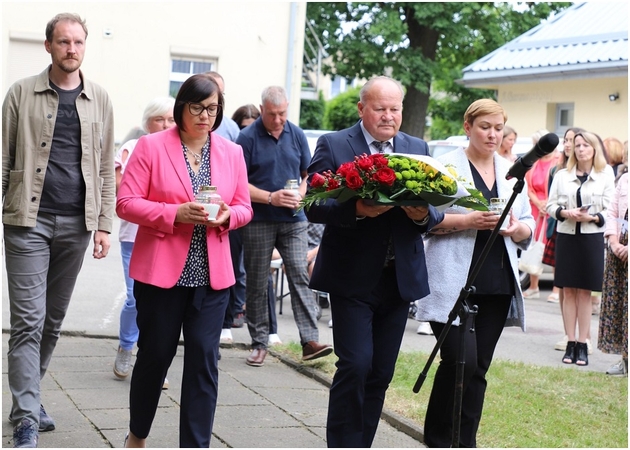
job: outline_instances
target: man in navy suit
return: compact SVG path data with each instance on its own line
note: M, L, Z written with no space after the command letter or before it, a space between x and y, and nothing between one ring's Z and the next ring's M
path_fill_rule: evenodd
M407 320L410 302L426 296L429 292L422 234L443 219L443 215L432 207L367 205L361 198L340 203L332 199L314 206L307 212L309 221L326 225L310 283L310 288L330 293L335 351L339 359L330 392L327 426L327 447L370 447L375 435L388 386L391 380ZM309 176L329 170L335 171L343 163L354 160L355 156L380 152L428 155L428 145L422 140L398 131L402 120L403 87L398 81L382 76L370 79L361 89L358 110L361 120L353 127L319 137L314 156L308 169Z

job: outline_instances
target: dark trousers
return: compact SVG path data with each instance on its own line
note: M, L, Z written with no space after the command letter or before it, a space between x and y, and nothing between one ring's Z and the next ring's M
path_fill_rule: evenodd
M230 295L229 300L229 304L226 310L222 327L225 329L230 329L237 314L243 313L243 309L246 301L246 274L244 266L243 249L242 237L239 230L230 230L229 234L230 250L232 259L232 263L236 281L234 285L229 288Z
M225 313L222 329L230 329L237 314L243 313L246 301L246 274L244 264L244 256L242 236L239 230L231 230L229 233L230 249L232 258L232 263L236 281L234 285L229 288L230 295L229 299L229 303ZM268 282L269 308L270 334L277 334L277 322L275 310L276 299L273 287L273 279L270 273Z
M465 363L459 447L476 447L476 434L481 418L487 382L485 376L490 366L496 346L504 327L512 298L508 295L498 296L481 296L473 295L467 299L469 305L478 305L478 313L475 319L475 333L466 332L465 347ZM460 343L459 326L452 326L440 350L441 360L437 370L427 409L424 431L425 443L428 447L451 447L453 423L453 410L457 360ZM435 338L440 336L445 324L434 322L430 322ZM470 317L465 329L470 330Z
M164 378L176 353L180 335L182 331L185 345L180 407L180 447L209 448L218 391L218 356L221 327L229 295L229 289L215 291L208 287L193 288L179 287L164 289L136 281L134 285L139 333L137 356L132 375L130 393L130 431L139 438L147 438L157 409Z
M399 292L394 268L384 270L376 289L366 298L347 298L330 294L335 352L339 359L330 392L327 425L327 445L332 448L345 447L370 447L374 438L382 410L386 391L393 376L396 361L403 335L410 304L401 300Z

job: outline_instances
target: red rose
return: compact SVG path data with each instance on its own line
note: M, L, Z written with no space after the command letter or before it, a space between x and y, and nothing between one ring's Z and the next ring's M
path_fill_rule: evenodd
M358 158L357 163L358 166L361 170L368 171L372 170L373 166L374 166L373 161L369 158L365 156L361 156L363 157Z
M328 185L326 190L329 191L333 190L339 187L340 187L339 181L336 179L332 178L328 180Z
M391 187L396 179L395 171L387 167L378 169L373 176L374 181L376 181L380 183Z
M314 188L320 188L324 186L326 182L326 178L320 174L316 173L312 176L311 183L311 187Z
M346 177L346 176L349 171L356 170L354 164L354 162L346 162L339 167L336 173L342 177Z
M369 158L375 166L380 168L387 167L388 165L388 161L387 157L382 154L376 153L378 154L371 154Z
M364 183L358 171L354 170L353 171L349 171L346 175L346 186L352 190L356 190L360 188Z

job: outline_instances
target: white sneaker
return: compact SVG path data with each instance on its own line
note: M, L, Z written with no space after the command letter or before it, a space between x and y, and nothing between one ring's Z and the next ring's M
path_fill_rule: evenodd
M331 328L333 327L333 322L331 318L328 323L328 327Z
M420 322L417 330L417 334L422 335L433 335L433 332L429 323L427 322Z
M559 341L555 344L554 349L558 351L566 351L566 349L568 341L568 337L566 334L563 339Z
M220 343L226 344L230 344L233 343L233 338L232 334L231 329L227 328L221 330L220 341Z
M125 350L119 346L115 360L113 371L116 377L123 379L127 377L131 372L131 366L132 350Z
M538 288L536 289L532 289L530 288L525 291L522 293L524 299L539 299L540 297L540 292Z
M165 376L162 388L162 390L168 390L169 386L169 382L167 378Z
M282 342L278 334L270 334L269 337L268 344L271 345L277 345L282 344Z

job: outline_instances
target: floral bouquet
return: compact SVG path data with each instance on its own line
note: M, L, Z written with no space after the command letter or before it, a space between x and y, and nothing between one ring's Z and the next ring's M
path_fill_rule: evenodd
M353 161L342 164L335 173L329 170L321 174L315 173L312 177L309 190L301 203L300 208L308 209L313 205L330 198L343 202L356 197L369 200L374 204L397 206L422 206L430 204L442 211L453 204L477 210L488 211L488 205L482 194L471 185L465 185L452 166L446 167L433 158L424 155L396 154L376 154L359 156Z

